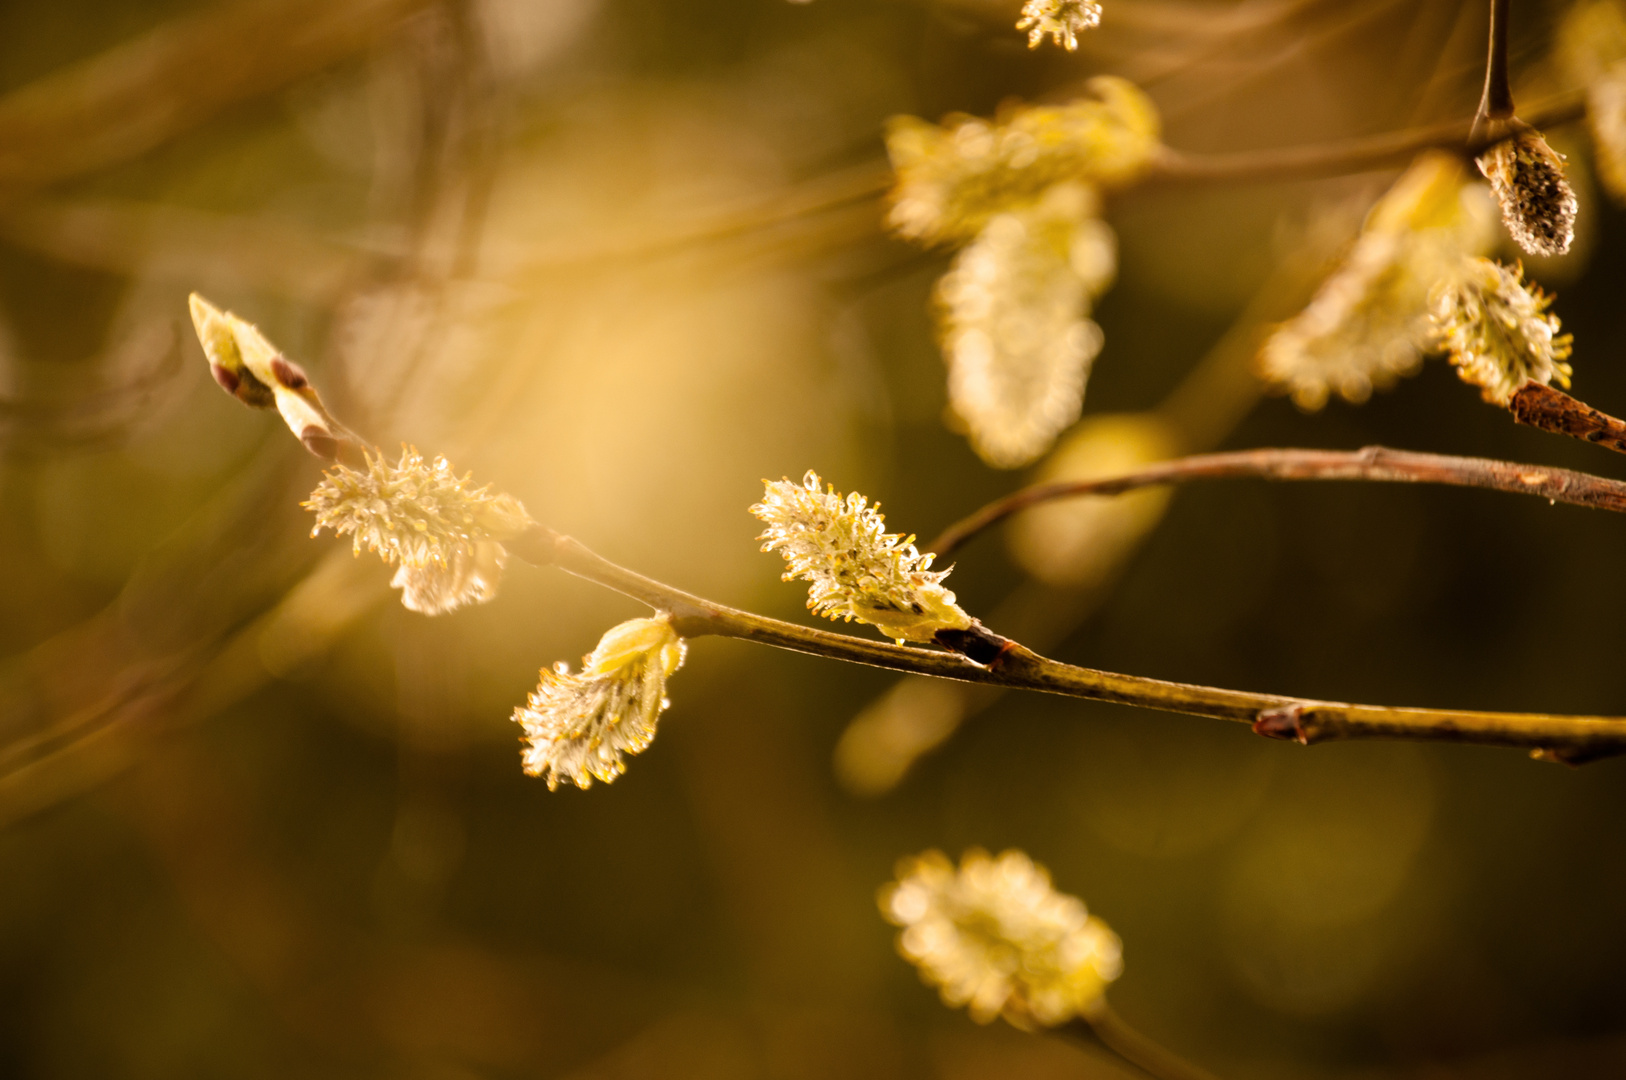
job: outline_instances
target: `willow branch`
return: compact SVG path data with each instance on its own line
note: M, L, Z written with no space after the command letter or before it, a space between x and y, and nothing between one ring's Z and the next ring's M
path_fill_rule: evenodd
M667 614L683 637L720 636L754 641L784 649L893 670L1250 723L1257 734L1306 744L1333 739L1386 738L1459 742L1525 748L1540 757L1576 763L1626 752L1626 719L1357 705L1172 682L1077 667L1051 660L974 622L965 630L940 630L934 639L945 651L891 644L801 626L729 607L675 588L608 561L571 538L534 522L519 534L501 538L519 558L537 565L551 565L623 593ZM367 443L330 416L304 372L278 353L257 329L192 294L192 314L215 377L227 391L257 407L276 407L310 454L342 463L366 456ZM1569 490L1562 478L1529 466L1533 471L1517 479L1528 489L1547 484L1550 498ZM1594 479L1567 473L1576 482Z
M1292 449L1261 449L1188 456L1117 477L1055 482L1031 486L992 502L953 524L925 548L942 558L985 529L1015 513L1052 500L1088 495L1115 495L1144 487L1209 479L1254 478L1287 481L1362 481L1439 484L1533 495L1556 502L1626 512L1626 483L1566 469L1485 459L1395 450L1378 445L1355 451ZM1626 436L1625 424L1616 436Z
M536 565L551 565L670 613L675 628L685 637L716 636L747 640L805 654L898 671L1247 723L1260 735L1308 744L1337 739L1402 739L1523 748L1544 759L1579 763L1626 752L1626 719L1357 705L1172 682L1100 671L1050 660L1006 639L997 657L985 665L956 652L897 645L797 625L737 609L690 594L608 561L574 539L538 525L508 545L517 556Z
M1402 165L1423 149L1444 149L1476 155L1495 140L1473 137L1473 119L1469 119L1326 143L1220 154L1189 153L1163 146L1140 182L1145 185L1242 182L1329 177ZM529 274L664 255L750 233L774 229L799 220L848 208L882 197L894 182L890 167L878 162L848 169L795 186L767 200L739 206L650 237L647 230L576 245L565 244L535 254L525 268ZM1536 127L1551 125L1584 117L1585 101L1580 92L1553 98L1534 108L1527 119Z

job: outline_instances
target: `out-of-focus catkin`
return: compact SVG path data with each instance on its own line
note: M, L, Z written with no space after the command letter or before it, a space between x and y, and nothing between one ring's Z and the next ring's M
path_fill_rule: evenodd
M976 848L964 854L958 868L938 850L901 860L895 881L882 888L877 901L885 918L902 928L897 947L951 1007L965 1006L974 1020L984 1024L999 1016L1024 1029L1053 1026L1079 1016L1087 1018L1104 1003L1106 987L1122 973L1122 942L1103 921L1090 915L1080 899L1054 890L1048 872L1019 850L1009 850L994 858Z
M1028 31L1028 44L1030 49L1037 48L1047 34L1054 43L1070 52L1077 50L1079 33L1099 25L1102 12L1101 4L1095 0L1026 0L1015 28Z
M1160 145L1160 124L1156 108L1144 93L1127 80L1101 75L1088 81L1088 96L1068 104L1009 108L994 120L954 114L939 125L911 116L895 116L888 124L886 142L896 178L887 223L898 236L930 245L963 243L973 238L993 216L1030 205L1055 183L1068 182L1108 188L1130 183L1146 170Z
M1422 154L1376 203L1347 255L1300 314L1278 327L1260 350L1259 373L1306 411L1318 409L1333 395L1356 404L1418 369L1432 339L1428 319L1428 294L1436 281L1453 273L1463 256L1488 252L1495 237L1495 212L1481 184L1475 183L1455 156L1434 152Z
M1035 460L1079 417L1090 368L1104 341L1100 327L1088 317L1091 298L1104 289L1115 267L1116 243L1110 229L1093 216L1094 197L1079 184L1056 185L1036 206L995 216L959 255L936 289L938 320L948 375L948 401L978 454L993 467L1016 468Z

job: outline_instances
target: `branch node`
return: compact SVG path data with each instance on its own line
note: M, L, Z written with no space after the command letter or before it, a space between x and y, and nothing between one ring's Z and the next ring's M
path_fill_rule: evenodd
M1308 745L1310 740L1308 732L1303 723L1304 707L1294 702L1260 710L1252 724L1253 733L1269 738L1297 742L1302 745Z
M339 453L339 441L328 431L316 424L310 424L305 427L299 436L300 440L311 454L330 462L337 460Z
M975 663L988 668L996 667L1010 649L1016 646L1015 642L989 630L978 621L973 620L970 626L964 629L940 629L934 635L934 640L944 647L961 654Z
M536 566L544 566L552 564L556 561L559 546L566 538L543 525L533 522L523 533L505 542L509 549L522 560Z

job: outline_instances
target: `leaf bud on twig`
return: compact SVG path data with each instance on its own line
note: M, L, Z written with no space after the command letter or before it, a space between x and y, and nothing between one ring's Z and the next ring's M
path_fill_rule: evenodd
M311 453L328 460L336 460L342 443L356 444L357 440L329 414L303 370L281 354L254 325L213 305L196 293L190 294L189 305L194 326L217 382L241 401L254 408L276 407L291 431Z

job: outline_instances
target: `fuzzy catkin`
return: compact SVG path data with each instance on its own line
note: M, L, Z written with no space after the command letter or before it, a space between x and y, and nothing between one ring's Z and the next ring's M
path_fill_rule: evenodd
M948 374L948 400L980 458L997 469L1026 466L1049 449L1057 436L1079 418L1090 368L1105 341L1100 327L1088 315L1092 296L1104 289L1116 264L1116 241L1109 227L1090 214L1092 201L1078 185L1057 185L1036 206L996 216L958 256L935 292L939 328Z
M429 616L451 611L465 604L487 602L495 596L506 553L501 541L514 538L532 523L520 502L487 486L473 488L468 475L459 476L444 457L426 459L413 447L406 447L395 464L379 455L366 454L364 470L336 463L303 505L317 516L312 536L327 528L352 538L354 552L373 551L389 565L400 564L391 585L402 590L404 606Z
M1436 286L1431 304L1431 319L1439 342L1463 380L1479 387L1486 402L1506 407L1517 390L1531 380L1546 386L1555 381L1567 389L1573 369L1565 361L1571 353L1571 336L1560 333L1559 318L1547 312L1552 300L1539 289L1522 283L1522 267L1509 268L1488 259L1466 259L1460 271Z
M1104 1003L1106 986L1122 972L1121 940L1103 921L1090 915L1081 900L1053 889L1048 872L1019 850L1009 850L996 857L974 848L965 853L958 868L938 850L900 861L896 881L884 887L877 899L884 917L901 928L898 950L916 966L925 981L937 986L946 1005L967 1007L972 1019L984 1024L1001 1015L1020 1029L1055 1026L1078 1016L1088 1017Z
M1319 409L1334 395L1356 405L1421 367L1422 355L1431 343L1428 315L1429 291L1436 281L1452 273L1464 255L1477 255L1489 250L1495 235L1495 211L1481 184L1471 182L1466 169L1452 154L1423 153L1377 202L1340 266L1326 279L1303 311L1277 328L1262 348L1257 361L1261 375L1308 412Z
M1099 188L1119 187L1138 178L1150 164L1160 145L1160 119L1150 97L1125 79L1101 75L1088 81L1089 96L1066 104L1009 108L993 121L964 115L949 116L941 126L909 115L890 119L885 140L896 178L887 223L898 236L927 245L961 244L975 237L993 216L1029 206L1057 183L1076 183Z
M1505 228L1524 251L1540 257L1567 254L1573 241L1578 202L1565 175L1563 157L1551 149L1539 132L1525 128L1487 151L1477 159L1480 170L1487 178L1500 205Z
M1037 48L1047 34L1054 43L1070 52L1077 50L1079 33L1099 25L1102 12L1101 4L1095 0L1026 0L1015 29L1028 31L1028 45L1030 49Z
M956 604L954 594L940 583L949 571L930 571L933 555L916 550L913 536L885 533L884 518L860 493L838 494L832 486L822 491L820 477L810 470L799 485L787 479L765 482L765 497L749 511L769 526L760 536L763 551L778 551L788 564L783 579L809 581L808 609L827 618L863 621L898 641L932 642L938 630L969 628L974 620Z
M524 731L523 767L526 774L543 777L552 791L564 780L586 790L596 780L609 784L626 770L625 758L645 751L654 739L659 716L670 704L665 692L668 678L683 665L687 647L666 616L625 621L604 634L595 650L583 659L583 669L573 674L563 662L541 672L539 686L513 715Z

